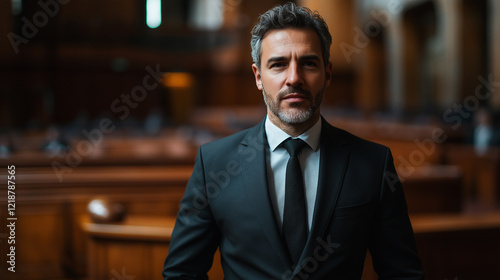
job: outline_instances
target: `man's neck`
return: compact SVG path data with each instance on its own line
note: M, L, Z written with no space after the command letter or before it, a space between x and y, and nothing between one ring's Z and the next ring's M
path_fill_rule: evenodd
M293 124L286 123L280 120L277 116L270 112L267 113L268 117L271 122L289 135L293 137L297 137L308 130L309 129L318 121L320 117L320 113L319 112L304 122L303 123Z

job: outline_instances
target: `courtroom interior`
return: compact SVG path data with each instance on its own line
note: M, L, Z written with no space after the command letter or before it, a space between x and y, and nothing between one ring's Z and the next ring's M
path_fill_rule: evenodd
M253 126L262 120L266 113L261 91L257 89L251 67L250 31L260 14L283 1L275 0L71 0L0 0L0 181L2 185L0 197L0 279L56 280L160 279L175 218L200 145ZM298 4L319 11L329 26L333 39L331 54L333 76L321 109L322 116L332 124L363 138L388 146L392 151L396 170L402 182L422 264L428 279L486 280L500 278L500 231L500 1L492 0L294 0ZM362 280L377 279L368 253ZM216 255L209 279L223 279L220 261ZM15 181L9 183L9 166L15 166ZM12 231L3 224L13 221L16 226ZM16 273L7 270L14 265Z

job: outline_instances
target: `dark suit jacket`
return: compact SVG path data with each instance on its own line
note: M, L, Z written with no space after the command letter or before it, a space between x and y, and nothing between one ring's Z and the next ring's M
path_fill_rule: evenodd
M375 270L381 279L423 279L423 274L415 246L414 237L407 213L407 208L402 188L395 172L392 156L388 148L359 138L322 120L320 167L318 189L312 226L306 246L297 266L292 264L281 236L273 210L267 184L265 157L266 136L263 122L252 128L200 147L193 172L186 189L171 240L171 245L163 273L165 279L207 279L206 273L211 267L214 253L219 246L225 279L245 279L252 280L275 279L360 279L367 250L371 252Z

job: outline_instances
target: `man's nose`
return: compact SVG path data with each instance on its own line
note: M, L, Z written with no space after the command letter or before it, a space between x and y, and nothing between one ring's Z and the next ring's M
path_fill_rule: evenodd
M294 63L290 63L289 67L287 70L287 80L286 85L288 86L299 87L303 85L303 81L302 72L298 63L292 62Z

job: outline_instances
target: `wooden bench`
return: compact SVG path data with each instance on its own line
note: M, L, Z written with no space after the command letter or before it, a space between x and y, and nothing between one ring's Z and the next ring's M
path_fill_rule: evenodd
M137 137L123 136L124 131L117 131L110 134L103 134L101 139L94 135L95 139L88 139L80 135L83 139L73 139L69 141L68 150L59 152L42 150L44 140L39 137L32 137L28 136L16 138L14 149L8 156L0 158L0 165L9 165L13 164L19 167L50 167L56 164L72 168L82 166L117 166L158 165L162 166L169 165L193 165L199 143L195 143L194 139L178 136L178 132L172 129L162 132L166 135L151 137Z

